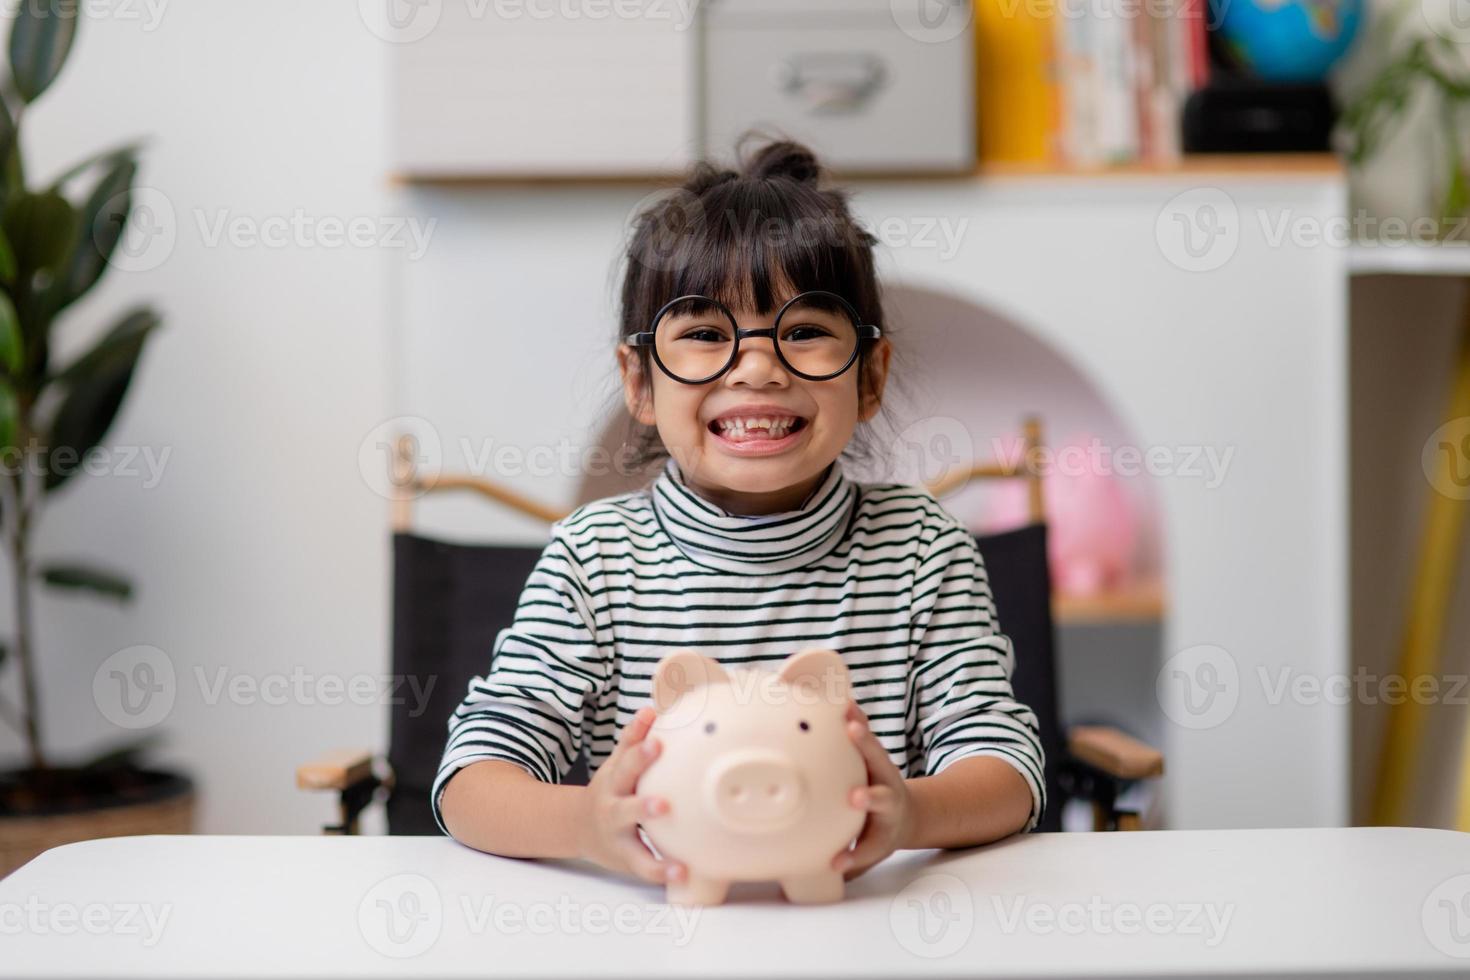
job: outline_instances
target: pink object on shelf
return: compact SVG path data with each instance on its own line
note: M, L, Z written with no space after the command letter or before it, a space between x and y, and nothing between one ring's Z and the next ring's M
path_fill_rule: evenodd
M1111 453L1099 451L1106 446L1094 436L1081 436L1056 449L1043 459L1043 502L1048 528L1048 553L1055 591L1068 595L1088 596L1119 587L1126 580L1137 540L1137 519L1123 484L1110 470ZM991 488L983 529L990 533L1023 525L1028 522L1027 486L1022 480L1007 480Z
M868 785L865 762L845 731L851 679L839 653L810 647L787 658L776 671L726 668L693 650L678 650L661 660L654 675L654 703L659 715L649 734L662 742L662 752L639 779L638 792L668 798L669 813L640 821L659 854L682 862L688 870L687 881L667 884L668 902L686 905L722 904L732 881L777 881L788 900L795 903L835 902L844 896L844 877L830 863L861 831L866 814L847 802L852 788Z

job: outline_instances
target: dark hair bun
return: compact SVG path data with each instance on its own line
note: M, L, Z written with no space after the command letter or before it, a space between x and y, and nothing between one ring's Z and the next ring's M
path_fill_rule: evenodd
M739 175L735 171L718 167L706 161L700 161L694 165L682 187L683 191L696 195L701 195L706 191L721 184L737 179Z
M744 173L746 177L758 179L784 177L800 183L816 184L822 176L822 168L815 154L804 145L786 139L766 144L744 163Z

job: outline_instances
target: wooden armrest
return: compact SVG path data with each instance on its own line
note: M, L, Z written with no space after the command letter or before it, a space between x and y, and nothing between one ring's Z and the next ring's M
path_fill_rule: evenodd
M1071 755L1080 761L1116 778L1129 780L1149 778L1161 775L1163 771L1163 756L1158 750L1114 728L1106 726L1077 726L1068 731L1068 747Z
M371 776L373 755L369 751L354 749L336 749L324 753L311 761L298 766L296 770L296 784L298 789L321 790L343 790Z

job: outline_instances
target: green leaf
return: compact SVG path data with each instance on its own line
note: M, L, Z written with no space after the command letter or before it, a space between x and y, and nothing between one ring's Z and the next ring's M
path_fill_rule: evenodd
M15 392L8 384L0 383L0 449L16 446L18 442L19 406Z
M97 183L81 210L77 230L77 237L64 278L59 305L66 305L83 295L101 278L122 235L131 210L131 186L137 171L137 161L129 155L114 158L112 165Z
M11 28L9 50L12 74L19 94L28 103L33 102L50 86L62 69L73 44L79 22L79 5L72 0L25 0L19 4Z
M4 293L0 293L0 365L13 375L20 371L24 361L24 344L18 317L10 297Z
M0 228L0 279L7 283L14 283L17 271L15 255L9 241L2 228Z
M132 586L129 580L113 572L76 563L49 565L41 570L40 577L48 584L54 587L85 590L120 600L130 599L132 592Z
M82 763L77 767L85 771L93 772L140 766L139 758L157 747L161 740L161 733L152 732L134 740L107 750Z
M102 441L114 420L129 386L137 362L148 334L160 324L159 316L151 310L144 308L127 313L95 346L56 377L67 389L53 423L49 443L44 489L51 491L65 483L77 470L84 455ZM71 454L66 460L52 460L61 449Z
M89 155L55 177L50 186L50 190L60 193L66 184L94 166L103 166L112 167L122 158L136 159L143 145L143 141L136 140Z
M37 271L53 271L63 262L71 247L76 229L76 215L74 209L61 195L54 192L31 193L23 192L7 202L4 218L0 224L13 250L19 277L28 283Z
M16 129L14 120L4 99L0 97L0 158L6 156L13 147L16 136Z

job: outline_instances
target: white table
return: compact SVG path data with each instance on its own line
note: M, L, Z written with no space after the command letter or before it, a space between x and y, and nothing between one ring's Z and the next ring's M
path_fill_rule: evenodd
M674 913L658 888L618 878L578 862L533 862L482 855L444 838L169 836L118 838L75 844L47 852L0 883L0 976L104 975L145 977L466 975L514 976L1114 976L1470 975L1470 835L1402 827L1031 835L968 851L903 851L850 884L848 898L836 906L792 907L765 885L737 885L727 906Z

